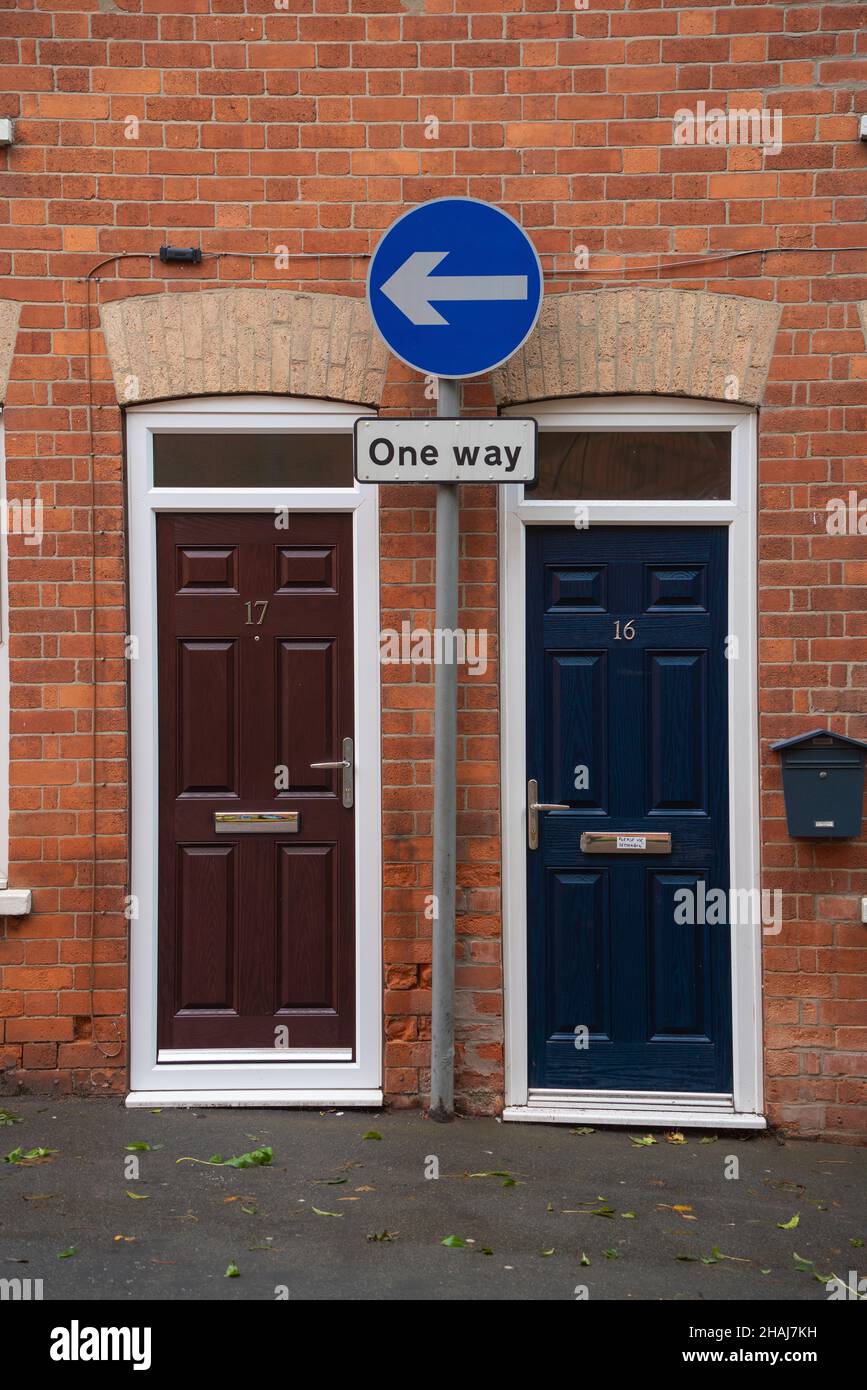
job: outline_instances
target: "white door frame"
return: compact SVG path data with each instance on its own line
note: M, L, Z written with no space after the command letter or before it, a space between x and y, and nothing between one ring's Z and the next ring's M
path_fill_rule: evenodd
M356 483L346 488L154 488L153 483L153 437L158 432L307 433L348 433L357 417L372 413L350 405L316 400L252 396L187 400L131 408L126 413L130 603L130 632L137 640L137 651L130 663L131 719L131 891L137 916L130 921L131 1092L126 1105L377 1105L382 1103L381 874L378 488ZM356 1060L340 1060L339 1049L209 1050L172 1053L170 1062L157 1049L158 700L156 573L156 515L164 510L197 512L280 509L349 512L353 516L356 841Z
M523 485L510 484L500 487L500 551L503 867L503 912L507 1120L551 1121L745 1128L765 1128L762 1105L761 925L732 927L733 1094L531 1090L528 1083L528 1011L526 841L526 721L525 526L574 524L578 501L525 501ZM757 681L756 412L737 405L658 397L612 397L551 400L505 412L526 415L531 408L542 430L723 430L732 432L732 493L729 501L657 502L588 502L590 524L680 525L723 524L729 527L728 598L730 632L739 638L739 658L728 661L731 883L741 889L760 888L759 795Z

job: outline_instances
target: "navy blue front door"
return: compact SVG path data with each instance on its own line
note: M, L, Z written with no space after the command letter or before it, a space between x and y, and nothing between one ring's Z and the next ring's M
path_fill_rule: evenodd
M597 527L529 527L527 542L527 776L538 784L537 803L565 805L566 809L537 811L538 848L528 848L529 1079L534 1088L731 1092L730 913L705 910L711 889L729 890L727 683L727 534L724 528Z

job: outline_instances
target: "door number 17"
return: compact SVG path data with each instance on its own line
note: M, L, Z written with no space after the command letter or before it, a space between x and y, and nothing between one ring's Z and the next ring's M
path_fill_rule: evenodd
M246 601L245 607L247 615L245 625L262 625L266 614L269 600ZM257 611L257 615L254 619L253 612L255 608Z

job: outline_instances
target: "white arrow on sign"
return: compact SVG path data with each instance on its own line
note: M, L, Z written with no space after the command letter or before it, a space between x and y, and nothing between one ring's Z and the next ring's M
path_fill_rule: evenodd
M414 252L381 287L381 292L415 325L448 325L448 321L433 307L431 301L491 301L526 300L528 296L527 276L521 275L459 276L431 278L431 273L449 253L445 252Z

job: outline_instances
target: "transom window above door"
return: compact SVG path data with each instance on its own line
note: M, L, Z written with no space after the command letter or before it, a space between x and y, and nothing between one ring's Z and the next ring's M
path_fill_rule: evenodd
M293 488L354 488L352 432L330 433L283 432L279 433L226 433L158 432L153 437L153 485L157 488Z
M545 429L543 420L539 435L539 482L526 488L527 500L609 500L613 501L688 500L728 500L731 496L731 431L695 431L592 431Z

